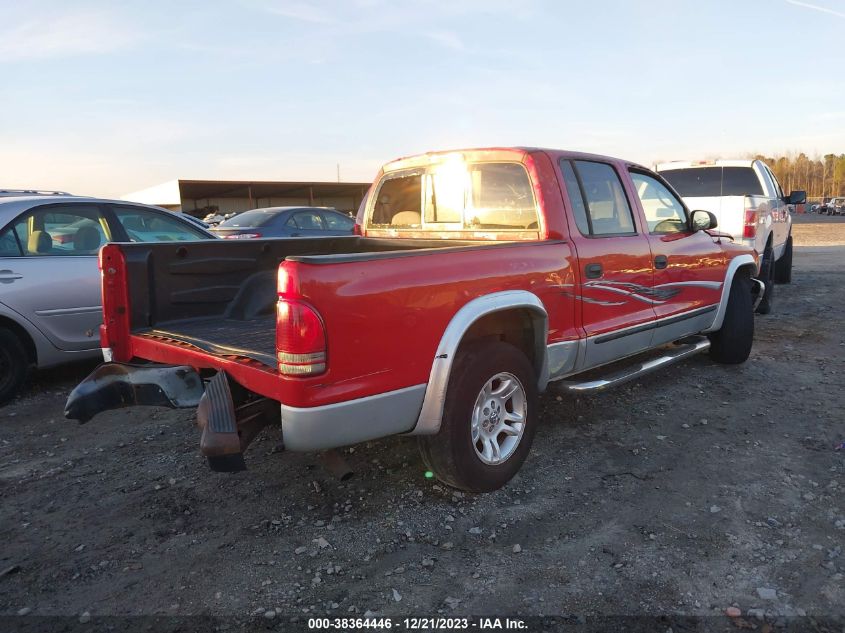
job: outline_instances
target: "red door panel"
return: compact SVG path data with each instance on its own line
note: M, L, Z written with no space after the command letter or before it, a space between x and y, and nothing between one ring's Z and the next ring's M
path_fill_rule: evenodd
M724 256L710 235L703 231L692 232L689 228L686 209L681 201L659 176L646 170L632 168L630 184L634 188L633 196L646 227L654 265L654 308L659 327L661 319L716 306L720 300L725 270ZM684 331L682 327L672 331Z

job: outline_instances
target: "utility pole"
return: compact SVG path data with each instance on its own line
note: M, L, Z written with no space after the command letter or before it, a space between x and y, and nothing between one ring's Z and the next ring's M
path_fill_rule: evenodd
M340 171L340 165L338 162L336 166L337 170L337 182L339 183L341 182Z

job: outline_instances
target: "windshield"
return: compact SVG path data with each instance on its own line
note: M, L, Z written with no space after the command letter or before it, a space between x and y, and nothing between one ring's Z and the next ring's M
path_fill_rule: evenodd
M430 230L533 230L538 229L538 218L533 191L526 169L520 163L466 163L461 160L448 160L427 168L390 174L383 179L376 193L369 227L384 228Z
M715 166L680 169L672 169L659 172L683 197L711 197L730 196L763 195L763 191L758 176L752 167L726 167Z
M225 227L242 228L246 227L250 228L263 226L269 223L278 215L279 211L273 210L251 210L239 214L219 224L220 227Z

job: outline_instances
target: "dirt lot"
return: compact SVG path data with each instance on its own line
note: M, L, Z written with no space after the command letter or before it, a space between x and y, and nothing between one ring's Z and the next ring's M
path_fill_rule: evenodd
M89 365L40 374L24 396L0 410L0 571L0 614L78 615L82 614L261 615L268 625L314 614L454 614L714 615L734 604L752 624L761 616L845 616L845 450L834 450L845 438L845 219L805 216L797 221L794 283L776 288L774 314L756 319L756 341L750 362L738 367L718 366L702 355L611 393L580 399L543 397L542 425L530 457L520 475L504 490L484 496L459 495L427 478L414 441L399 438L362 445L347 451L356 476L345 483L328 476L313 456L275 452L278 436L268 432L250 449L248 472L232 475L210 473L199 453L191 413L148 409L110 412L83 426L62 419L66 393L91 369Z

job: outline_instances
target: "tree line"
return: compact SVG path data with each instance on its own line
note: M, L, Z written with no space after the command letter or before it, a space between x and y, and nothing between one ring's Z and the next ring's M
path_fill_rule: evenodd
M771 157L758 154L753 157L765 161L777 177L786 195L793 190L803 190L807 192L808 198L818 199L845 195L845 154L827 154L822 157L810 158L803 152L797 155L790 155Z

